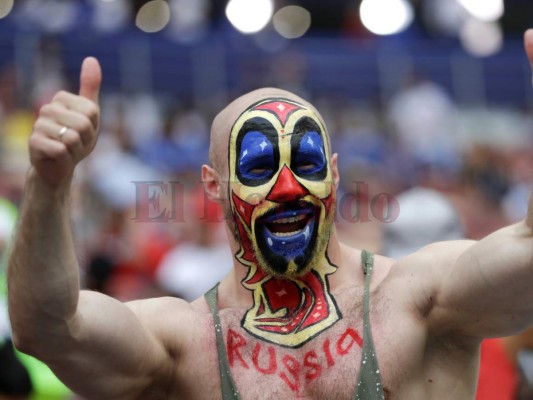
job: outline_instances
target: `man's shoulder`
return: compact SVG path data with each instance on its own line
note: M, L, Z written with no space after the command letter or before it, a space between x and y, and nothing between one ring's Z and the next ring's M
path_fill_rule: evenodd
M163 320L167 322L171 321L175 319L179 320L181 324L188 319L193 319L208 313L208 307L203 305L204 301L201 297L193 302L189 302L180 298L169 296L160 297L136 300L125 303L139 318L158 321Z
M399 259L392 259L387 257L383 257L390 266L390 271L395 274L410 273L419 270L424 270L424 272L446 270L454 264L458 257L472 245L477 242L470 240L453 240L447 241L435 242L425 246Z
M387 293L388 297L393 298L395 306L409 310L416 310L417 315L426 317L433 308L438 290L444 280L450 273L460 255L464 253L475 241L458 240L456 241L436 242L426 246L398 260L385 257L376 259L383 263L382 273L386 274L381 283L382 292Z
M135 300L127 302L126 305L136 313L149 312L153 311L156 309L165 309L170 307L173 309L177 309L185 311L189 308L191 304L180 298L171 296L164 296L158 297Z
M168 296L162 297L138 300L125 303L141 321L146 326L158 336L163 337L167 336L168 332L185 332L193 327L198 326L197 321L207 314L198 307L182 299ZM194 332L188 332L184 334L194 334Z
M145 328L147 328L171 354L183 354L188 351L191 339L203 334L201 331L207 324L210 317L210 313L200 307L179 298L171 297L160 297L156 298L138 300L127 303L127 305L139 319Z

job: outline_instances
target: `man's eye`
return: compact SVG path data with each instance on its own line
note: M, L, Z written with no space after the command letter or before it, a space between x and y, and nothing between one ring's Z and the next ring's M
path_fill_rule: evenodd
M314 170L317 166L315 163L307 162L308 163L303 163L298 166L298 170L303 171L301 172L306 172Z
M259 167L251 168L249 172L255 175L262 175L268 173L269 173L273 170L270 167L262 166Z

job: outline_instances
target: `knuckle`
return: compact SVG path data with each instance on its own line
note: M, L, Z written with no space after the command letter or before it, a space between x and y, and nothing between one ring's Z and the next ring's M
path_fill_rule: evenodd
M63 90L59 90L54 96L52 100L53 101L63 101L67 95L67 92Z
M64 108L57 103L58 102L53 102L47 104L42 107L42 114L46 116L52 117L56 116L61 113L61 112Z
M39 114L42 115L51 115L52 113L53 107L51 103L48 103L40 107Z
M71 129L72 130L69 130L68 134L63 137L62 143L64 143L68 148L72 150L82 145L79 133L75 130Z
M53 149L52 151L52 155L53 155L57 158L61 158L66 156L68 154L68 150L66 145L64 143L62 146L58 146Z
M100 110L98 106L94 103L92 102L88 105L86 114L87 116L90 120L94 120L99 118Z
M48 156L53 159L56 160L63 160L68 158L69 156L69 151L66 145L61 145L63 146L58 146L50 150L50 154Z
M65 151L67 151L73 154L76 152L79 146L78 147L78 142L75 140L71 140L71 139L63 142Z
M43 118L41 117L40 117L35 121L34 126L34 128L32 133L34 134L37 132L39 132L45 129L46 124Z
M75 127L73 127L76 132L77 133L82 132L86 132L92 130L93 128L91 121L84 115L80 115L80 116Z
M31 149L35 149L39 147L40 147L41 140L40 139L38 135L32 134L29 139L29 146Z
M83 147L83 145L81 142L79 135L75 134L77 135L69 135L62 143L64 144L63 149L71 154L74 155L78 154Z

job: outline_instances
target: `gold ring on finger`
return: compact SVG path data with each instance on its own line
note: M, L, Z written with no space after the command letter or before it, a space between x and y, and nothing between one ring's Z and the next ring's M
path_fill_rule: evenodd
M59 131L58 135L59 141L62 141L62 139L65 134L68 130L69 128L67 126L63 126Z

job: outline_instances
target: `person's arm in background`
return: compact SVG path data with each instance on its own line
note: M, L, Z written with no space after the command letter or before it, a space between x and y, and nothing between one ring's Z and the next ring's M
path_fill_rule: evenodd
M129 307L109 297L93 292L80 291L78 265L71 232L69 211L70 187L76 165L91 152L96 143L99 121L98 97L101 80L101 69L95 58L87 58L82 65L79 95L60 91L51 103L42 107L30 140L30 156L32 165L28 173L20 219L8 267L8 286L9 308L15 346L47 363L62 381L84 397L105 399L150 398L165 398L165 393L155 394L154 387L165 392L171 379L174 364L160 339L156 337L151 328L142 324L136 313L140 305ZM62 127L69 128L61 138Z

